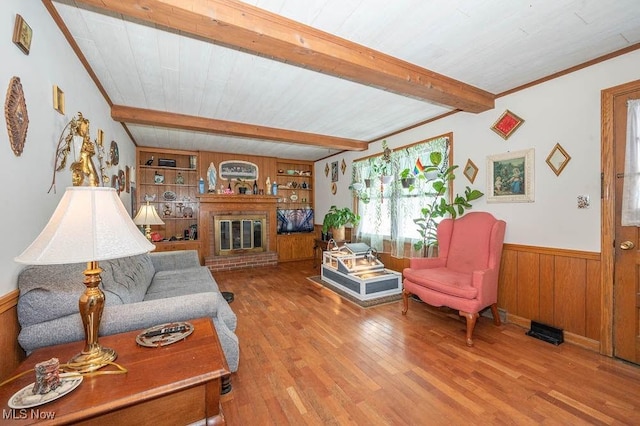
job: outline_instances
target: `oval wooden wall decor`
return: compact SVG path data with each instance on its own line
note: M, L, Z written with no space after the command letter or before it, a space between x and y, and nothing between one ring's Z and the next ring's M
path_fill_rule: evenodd
M14 76L11 80L7 92L5 104L5 116L10 143L13 151L16 156L20 156L23 151L29 122L26 104L20 78Z

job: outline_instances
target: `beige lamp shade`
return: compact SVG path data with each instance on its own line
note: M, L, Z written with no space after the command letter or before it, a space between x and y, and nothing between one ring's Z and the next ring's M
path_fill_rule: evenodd
M141 233L130 217L114 188L77 186L67 188L51 218L41 233L27 249L14 260L18 262L29 264L60 264L99 261L132 256L148 252L156 248Z
M147 204L142 205L138 212L133 220L136 225L140 225L144 226L151 225L164 225L164 223L159 216L155 207L147 202Z

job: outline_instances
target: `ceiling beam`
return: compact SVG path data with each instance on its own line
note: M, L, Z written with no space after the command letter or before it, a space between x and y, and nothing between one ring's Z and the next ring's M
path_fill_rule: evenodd
M235 0L76 0L76 4L84 4L138 19L230 47L387 91L451 108L474 113L482 112L494 108L495 95L475 87L311 27Z
M117 121L130 124L139 124L195 131L239 137L260 139L274 141L301 144L340 150L363 151L367 149L368 143L364 141L289 130L201 117L118 105L112 105L111 110L111 118Z

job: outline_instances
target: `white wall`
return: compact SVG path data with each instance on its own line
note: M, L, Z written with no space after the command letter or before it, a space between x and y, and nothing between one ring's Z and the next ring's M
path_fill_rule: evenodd
M2 63L0 70L1 93L5 94L12 76L20 77L24 91L29 119L28 131L23 153L19 158L13 154L4 124L0 133L0 181L3 187L2 196L4 207L0 214L0 221L3 225L2 240L0 247L0 296L16 289L17 274L23 266L14 262L14 257L21 253L38 235L48 220L67 186L71 186L71 177L67 170L56 175L57 193L47 193L52 179L56 146L63 128L79 110L90 120L92 140L96 138L98 129L103 129L106 148L114 139L119 145L120 161L118 166L107 170L110 176L126 165L134 166L135 162L135 148L121 125L111 120L109 107L57 27L42 3L37 0L1 0L0 5L0 56ZM15 14L20 14L33 30L33 39L29 56L25 55L12 41ZM52 86L57 84L65 93L66 112L64 116L53 109ZM126 207L130 209L130 194L124 192L120 195Z
M498 99L494 109L478 115L459 113L388 138L390 149L453 131L454 161L462 170L469 157L480 169L473 185L461 173L457 173L454 190L461 193L467 184L489 194L486 183L487 156L531 148L535 148L535 203L486 203L486 196L474 203L474 209L488 211L507 222L506 242L518 244L599 252L601 227L600 184L600 141L601 137L600 104L601 90L640 78L640 51L636 51ZM381 141L369 145L369 151L344 153L315 163L315 193L316 223L320 224L330 205L352 206L352 198L348 186L350 182L350 169L339 178L337 195L330 193L330 176L325 178L325 164L344 159L350 165L352 160L381 152ZM510 110L526 121L506 142L489 128L506 109ZM556 143L560 143L572 158L560 176L556 176L544 161ZM588 209L577 209L577 195L590 195L591 205Z

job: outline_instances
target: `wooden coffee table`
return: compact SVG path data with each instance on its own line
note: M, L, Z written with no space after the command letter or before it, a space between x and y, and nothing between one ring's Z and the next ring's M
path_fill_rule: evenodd
M220 404L221 379L230 375L213 323L209 317L189 321L194 327L193 333L184 340L167 346L156 348L142 347L136 344L135 338L140 331L124 333L100 338L100 345L117 350L117 363L128 369L126 374L86 377L77 388L61 398L37 407L22 409L10 409L7 402L15 392L34 382L35 373L30 373L0 388L0 423L25 425L34 423L107 425L126 424L188 424L196 422L203 424L225 424ZM31 369L39 362L55 357L64 363L83 348L83 341L37 349L20 365L15 374ZM114 368L106 367L102 370Z

